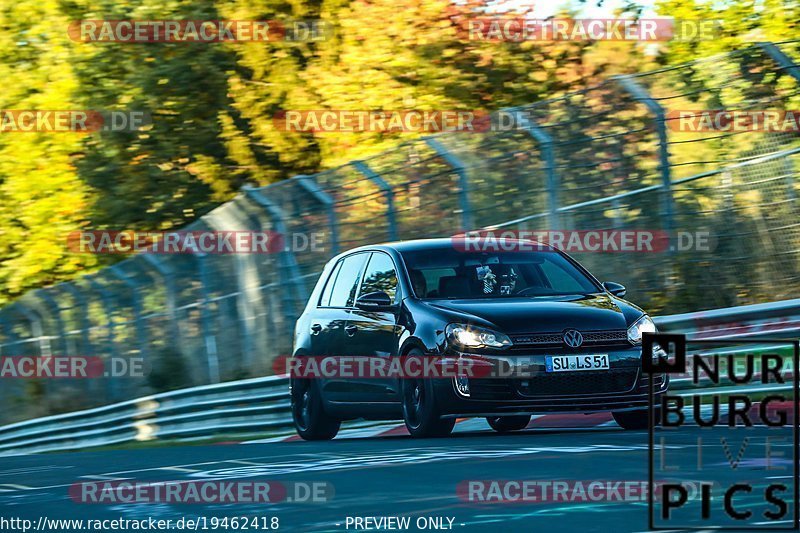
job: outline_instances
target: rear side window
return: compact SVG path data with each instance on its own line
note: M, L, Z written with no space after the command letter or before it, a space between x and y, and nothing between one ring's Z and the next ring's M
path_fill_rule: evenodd
M329 276L322 294L319 301L319 306L325 307L329 306L329 304L335 281L337 277L342 266L343 260L339 260Z
M387 254L375 252L372 256L361 286L360 294L367 294L380 291L385 292L394 301L397 289L397 274L392 260Z
M357 287L364 265L369 254L367 253L359 253L344 258L340 263L341 267L337 267L336 275L331 292L328 304L321 303L323 306L336 307L352 307L354 303Z

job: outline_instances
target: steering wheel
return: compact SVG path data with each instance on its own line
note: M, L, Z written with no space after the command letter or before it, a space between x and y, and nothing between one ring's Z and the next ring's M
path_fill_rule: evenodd
M514 294L517 296L524 296L528 295L529 292L545 290L547 289L543 287L530 286L525 288L524 288Z

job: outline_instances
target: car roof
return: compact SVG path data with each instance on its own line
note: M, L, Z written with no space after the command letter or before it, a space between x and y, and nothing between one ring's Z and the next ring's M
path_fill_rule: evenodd
M429 250L433 250L454 247L453 241L459 239L459 235L454 237L442 238L420 239L390 242L364 246L350 250L346 253L361 251L381 249L385 250L389 249L398 252ZM506 238L501 235L492 236L498 240L502 239L507 244L520 243L524 243L528 245L533 244L540 246L546 250L554 250L551 246L527 239L520 239ZM488 251L496 251L494 250L485 250Z

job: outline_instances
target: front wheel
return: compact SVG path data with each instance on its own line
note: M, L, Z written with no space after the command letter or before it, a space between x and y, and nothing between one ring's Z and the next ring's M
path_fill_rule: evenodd
M450 434L455 424L455 419L441 419L439 410L436 405L436 400L431 379L409 379L402 382L402 406L405 425L412 437L443 437ZM423 355L420 353L412 353L408 356Z
M649 428L649 414L647 409L628 411L617 412L613 412L612 415L617 424L625 430L644 430ZM654 410L653 415L657 425L659 424L660 416L659 410Z
M502 433L504 432L521 430L526 428L530 422L532 416L505 416L503 417L487 417L487 421L491 428L496 431Z
M291 390L291 410L294 423L297 433L302 439L311 441L316 440L330 440L334 438L340 429L340 421L329 416L325 413L319 388L311 380L292 379Z

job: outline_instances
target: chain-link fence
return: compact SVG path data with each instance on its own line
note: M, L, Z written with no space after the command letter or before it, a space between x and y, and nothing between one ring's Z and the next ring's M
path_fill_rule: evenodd
M0 352L3 356L86 355L112 359L131 357L144 359L146 371L141 378L5 380L0 395L5 401L2 422L70 410L179 387L269 374L271 359L291 351L293 325L323 265L335 253L360 245L390 240L453 235L467 229L663 230L672 236L706 230L713 245L709 251L671 249L649 254L578 253L574 256L599 277L628 285L630 298L653 313L675 313L800 296L797 166L800 161L800 137L797 133L685 132L673 127L676 110L800 110L800 41L776 44L758 44L730 54L637 75L611 78L597 87L498 113L495 125L511 117L514 127L482 132L445 134L407 142L388 152L311 176L300 176L261 188L245 188L236 198L197 220L186 230L269 230L300 241L275 254L139 254L89 276L30 293L0 311Z

